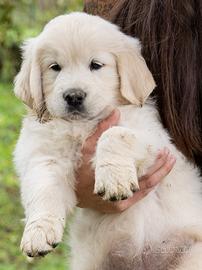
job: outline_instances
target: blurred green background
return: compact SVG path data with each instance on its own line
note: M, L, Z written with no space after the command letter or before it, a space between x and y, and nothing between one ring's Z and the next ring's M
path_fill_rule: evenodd
M19 185L13 168L12 159L12 154L19 132L22 118L25 113L24 105L16 99L12 91L13 87L13 79L19 69L21 61L20 54L20 45L26 38L35 36L41 31L46 22L57 15L66 13L71 11L82 10L83 6L83 0L15 0L0 0L0 270L14 270L18 269L23 270L40 270L67 269L68 262L67 255L67 248L63 242L55 251L44 258L29 262L21 253L19 248L23 227L22 218L23 220L23 210L20 203Z

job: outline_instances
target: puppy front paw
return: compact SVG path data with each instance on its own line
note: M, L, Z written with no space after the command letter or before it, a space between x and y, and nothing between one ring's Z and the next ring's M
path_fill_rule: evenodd
M115 201L119 200L123 200L133 196L133 193L139 190L138 179L137 180L136 170L135 166L124 166L110 162L109 164L103 164L100 166L96 166L95 171L95 182L94 193L100 196L105 200Z
M34 221L28 222L25 227L25 228L21 242L21 249L27 256L32 257L44 256L53 250L58 244L62 239L64 228L64 221L65 220L54 217L44 217L38 219Z

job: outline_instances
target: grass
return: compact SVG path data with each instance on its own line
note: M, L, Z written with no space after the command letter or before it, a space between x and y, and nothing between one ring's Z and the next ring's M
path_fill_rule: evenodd
M12 160L12 154L16 141L18 137L22 118L25 113L24 107L22 103L16 99L12 91L13 86L10 84L0 84L0 270L47 270L45 269L51 270L55 269L60 270L67 269L67 259L65 253L65 245L61 244L55 251L44 258L35 260L31 264L21 252L19 247L23 229L23 224L21 221L23 218L23 210L20 201L20 194L18 181L14 171Z

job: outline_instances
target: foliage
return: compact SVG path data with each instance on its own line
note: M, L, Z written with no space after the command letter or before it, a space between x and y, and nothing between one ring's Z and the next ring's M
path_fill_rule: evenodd
M16 0L0 0L0 81L12 81L14 76L19 68L20 62L20 46L24 40L30 37L37 35L42 29L45 24L52 18L58 15L66 13L71 11L78 10L82 10L82 0Z

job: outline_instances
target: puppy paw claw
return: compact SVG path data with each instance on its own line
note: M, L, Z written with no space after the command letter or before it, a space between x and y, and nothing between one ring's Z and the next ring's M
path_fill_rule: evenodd
M138 190L139 190L138 182L137 177L135 173L135 168L131 166L132 167L121 167L121 165L117 166L113 165L109 166L96 166L95 171L95 182L94 193L100 196L105 200L108 200L114 202L114 201L125 200L134 195L132 194Z

